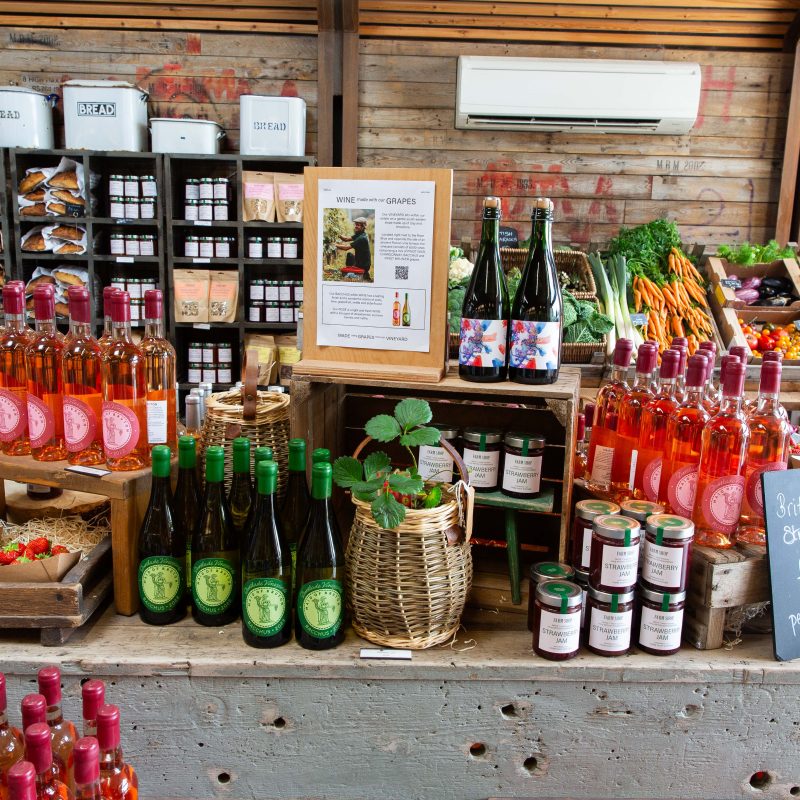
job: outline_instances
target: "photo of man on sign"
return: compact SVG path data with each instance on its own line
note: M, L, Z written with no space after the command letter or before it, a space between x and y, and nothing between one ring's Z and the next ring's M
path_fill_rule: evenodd
M373 260L374 238L374 210L354 209L325 209L324 215L323 247L325 255L325 263L323 267L323 279L327 281L347 281L374 282Z

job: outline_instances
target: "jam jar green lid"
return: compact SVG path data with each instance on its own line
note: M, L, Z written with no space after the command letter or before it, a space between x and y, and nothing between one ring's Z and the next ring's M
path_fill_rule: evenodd
M582 604L583 591L577 584L564 580L548 580L537 583L536 598L544 605L561 609L562 613L566 612L568 608L573 608Z
M682 540L690 539L694 536L695 528L694 523L690 520L677 515L667 514L656 514L651 516L647 519L646 528L646 532L655 536L655 543L660 545L663 539Z
M594 531L599 535L609 539L625 540L626 547L630 540L634 539L638 540L640 535L640 526L638 521L627 517L615 515L604 515L595 518L593 522Z
M621 503L621 514L634 519L643 524L650 516L664 513L665 507L661 504L649 501L639 500L627 500Z
M536 583L545 580L551 580L561 578L571 580L575 573L574 569L569 565L557 562L539 562L530 566L529 571L530 580Z
M575 506L576 516L588 521L593 521L596 517L604 515L616 515L620 514L620 506L613 502L594 499L588 499L577 502Z

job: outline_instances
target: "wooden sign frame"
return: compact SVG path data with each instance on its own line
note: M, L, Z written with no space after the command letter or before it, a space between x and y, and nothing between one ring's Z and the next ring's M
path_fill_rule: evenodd
M303 268L304 288L303 338L302 359L294 368L298 373L331 377L371 376L378 380L402 378L411 382L437 383L445 376L447 365L447 298L453 173L450 169L378 168L352 168L318 167L305 169ZM317 345L318 235L318 183L320 179L363 181L429 181L435 184L430 313L430 346L428 352L418 352Z

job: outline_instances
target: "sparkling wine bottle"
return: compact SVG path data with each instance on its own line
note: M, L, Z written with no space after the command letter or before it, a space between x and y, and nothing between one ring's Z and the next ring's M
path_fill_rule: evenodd
M7 696L5 675L0 671L0 800L8 800L8 788L7 777L9 769L16 763L24 757L24 743L22 732L9 725L7 714Z
M67 451L64 436L63 398L64 394L62 355L65 337L57 331L55 321L55 297L53 285L45 284L34 288L34 305L36 336L26 349L28 387L27 400L28 425L33 459L41 461L56 461L66 459Z
M145 292L145 330L141 345L144 354L146 378L147 441L150 447L160 444L165 444L174 452L177 447L177 400L176 377L176 353L171 343L164 337L163 322L163 303L161 290L152 289Z
M74 749L76 790L75 795L75 800L102 800L100 783L99 746L97 739L93 737L83 737L77 741Z
M146 372L144 355L141 349L132 342L130 323L130 300L127 292L118 291L112 298L113 342L102 354L103 396L103 439L108 468L115 471L137 470L148 466L150 462L150 449L147 442L146 385Z
M634 498L657 503L665 442L667 420L679 404L675 394L682 352L670 349L663 352L660 369L659 392L646 403L641 416L641 424L637 448L638 452L634 478Z
M250 440L244 437L237 437L232 441L233 459L233 473L228 498L228 502L231 513L231 519L238 542L243 543L244 530L253 501L253 486L250 474Z
M550 384L557 380L560 366L562 333L562 299L552 247L553 202L546 198L537 198L534 202L530 246L522 276L511 307L509 351L509 377L512 381L529 384Z
M70 792L74 792L74 777L72 752L77 736L76 728L72 722L64 719L61 704L62 699L61 678L60 670L55 665L39 669L38 676L38 687L41 694L45 697L47 704L47 723L52 733L52 748L55 758L62 764L66 766L67 778L66 782Z
M84 737L97 736L97 713L100 707L105 704L105 683L101 680L95 679L91 679L82 684L82 708L83 726L82 731Z
M185 530L176 525L173 511L170 472L171 451L166 445L157 445L151 450L152 466L151 494L139 533L138 552L139 557L138 580L140 603L139 613L143 622L155 625L166 625L184 618L186 611L184 600L186 583L185 575L186 557Z
M102 442L102 391L100 346L91 332L91 317L89 291L84 287L71 286L68 291L70 318L70 333L65 341L62 357L65 396L63 402L64 432L69 463L76 465L93 466L104 464L105 458Z
M297 554L296 595L296 639L303 648L318 650L335 647L344 640L344 601L343 590L344 568L344 555L337 522L330 503L332 488L332 466L327 463L317 463L312 470L312 494L311 509Z
M120 289L110 286L106 286L103 290L103 302L104 324L103 333L98 341L101 351L107 350L113 339L112 304L112 298Z
M67 785L57 778L53 769L53 752L51 748L51 732L47 724L41 723L36 723L25 729L25 761L17 763L9 772L9 780L13 784L17 769L27 762L32 764L36 774L36 800L73 800L74 795Z
M409 302L408 294L406 291L405 295L404 302L402 310L402 327L410 327L411 323L411 314Z
M274 460L272 448L265 446L264 446L254 448L254 454L253 458L254 466L254 474L257 474L257 467L260 462L265 460L270 461Z
M779 398L782 364L777 360L762 362L759 394L756 408L748 417L749 440L744 469L744 491L740 521L735 541L766 546L763 494L760 476L767 471L787 469L791 427L781 412Z
M28 433L27 400L27 371L26 350L33 337L32 333L25 323L25 289L15 282L4 285L2 293L5 318L5 325L0 334L0 451L9 455L30 455L31 449Z
M707 381L707 362L698 351L688 360L685 397L683 401L669 416L666 429L664 454L659 485L658 500L674 514L687 518L691 516L694 503L703 430L710 417L704 405L704 387Z
M267 648L282 645L290 640L292 632L291 597L292 585L292 567L291 554L282 532L275 505L278 469L274 461L260 461L256 468L257 496L253 512L250 516L245 538L242 571L242 604L243 638L250 646Z
M508 373L508 323L510 311L507 285L500 258L499 243L499 223L501 216L501 203L498 197L486 197L483 201L483 219L481 239L475 264L463 301L460 326L459 375L464 380L480 382L493 382L506 380Z
M618 418L619 405L629 390L626 378L633 349L633 342L629 339L622 338L617 340L614 352L611 380L598 391L595 407L594 421L592 426L586 477L588 486L591 491L602 494L609 493Z
M737 359L728 363L724 378L722 403L719 412L710 419L703 430L697 487L692 518L696 527L695 541L697 545L729 549L733 544L733 537L739 522L744 486L744 462L749 442L749 431L746 418L741 407L746 366Z
M310 499L306 477L306 442L300 438L292 438L287 445L289 450L287 488L280 513L282 530L292 553L293 569L295 569L297 548L300 537L306 525L309 513Z
M183 532L186 546L185 557L186 600L191 603L191 553L192 539L199 517L202 497L197 472L196 439L189 435L184 435L179 438L178 447L178 476L172 504L176 529Z
M615 498L626 499L632 496L638 455L637 449L643 408L654 397L650 387L652 373L657 363L658 350L646 342L640 346L637 356L635 379L632 387L620 402L618 415L617 432L612 464L611 491Z
M332 463L330 450L326 448L315 448L312 452L311 458L312 462L312 466L317 463Z
M209 446L206 451L206 484L198 521L192 541L192 583L193 617L200 624L217 627L233 621L239 616L240 559L239 542L232 524L230 511L224 489L224 448L217 446Z
M99 709L97 718L98 734L97 738L100 750L100 773L101 793L104 800L138 800L138 779L132 766L124 761L120 733L120 712L116 705L106 704Z

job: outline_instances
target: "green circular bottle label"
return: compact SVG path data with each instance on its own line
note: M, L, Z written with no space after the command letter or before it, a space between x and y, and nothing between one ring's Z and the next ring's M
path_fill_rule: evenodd
M174 610L182 598L184 589L184 565L179 559L165 556L146 557L140 563L138 573L139 594L142 604L149 610L156 613L165 613Z
M343 623L343 592L341 580L319 580L309 582L303 585L298 594L297 609L300 623L304 631L310 636L321 639L331 637L337 633Z
M243 587L242 600L243 618L248 629L256 636L269 637L279 633L285 624L288 610L288 592L286 584L278 578L258 578L246 581Z
M221 558L200 559L194 563L192 570L192 594L196 607L202 612L208 614L219 614L225 612L233 603L235 571L233 566L228 560Z

